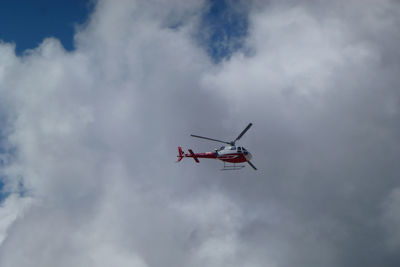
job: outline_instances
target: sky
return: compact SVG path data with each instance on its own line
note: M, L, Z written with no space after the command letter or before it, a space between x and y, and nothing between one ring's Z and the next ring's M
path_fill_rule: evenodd
M3 42L14 43L16 46L16 52L19 56L24 51L28 49L34 49L41 43L44 38L50 37L54 37L60 40L65 49L69 51L74 49L73 37L77 26L82 25L87 19L90 12L93 7L93 1L83 0L57 0L59 1L43 0L30 1L24 0L3 0L1 4L0 15L0 25L2 25L0 32L0 38Z
M400 155L400 78L398 74L400 70L400 2L391 0L309 1L222 1L174 0L169 1L100 0L89 3L75 1L63 13L47 1L42 1L16 10L31 17L35 35L20 39L23 19L0 16L2 25L14 25L0 31L0 116L1 142L0 266L115 266L164 267L168 266L333 267L375 266L396 267L400 265L400 168L397 163ZM239 171L221 172L222 162L203 159L199 165L189 158L175 164L178 145L196 152L209 151L220 145L189 137L194 134L232 141L250 121L254 125L238 143L251 151L257 171L247 167ZM48 12L41 22L35 21L42 2ZM54 19L52 9L60 14Z

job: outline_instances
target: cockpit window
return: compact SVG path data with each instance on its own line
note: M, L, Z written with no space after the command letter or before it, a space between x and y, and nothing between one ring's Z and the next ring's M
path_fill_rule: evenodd
M236 150L236 148L237 147L233 146L229 149L232 150Z
M239 147L236 149L240 152L243 150L241 149L243 148Z

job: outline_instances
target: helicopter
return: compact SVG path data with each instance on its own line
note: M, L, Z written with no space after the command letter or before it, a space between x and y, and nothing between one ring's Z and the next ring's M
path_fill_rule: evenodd
M177 162L180 162L184 157L193 158L196 163L200 163L199 158L203 158L216 159L220 160L224 162L224 167L220 170L237 170L242 169L245 165L235 165L238 163L243 163L247 162L254 170L258 170L251 161L252 155L248 150L243 147L239 146L235 146L236 141L238 141L249 129L253 125L250 122L247 127L241 132L235 140L229 142L211 138L191 134L192 137L204 139L222 143L229 145L227 146L223 146L218 149L216 149L212 152L198 153L194 153L192 149L188 149L189 153L184 152L181 146L178 147L178 158Z

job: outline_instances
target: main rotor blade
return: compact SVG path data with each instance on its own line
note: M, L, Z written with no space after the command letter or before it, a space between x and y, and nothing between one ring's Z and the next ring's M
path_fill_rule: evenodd
M257 168L249 161L246 162L255 170L257 170Z
M195 135L190 135L193 137L204 139L214 141L223 143L228 144L230 144L230 142L223 141L219 140L206 137Z
M249 123L248 125L239 135L233 142L234 143L242 137L249 129L252 125L252 123Z

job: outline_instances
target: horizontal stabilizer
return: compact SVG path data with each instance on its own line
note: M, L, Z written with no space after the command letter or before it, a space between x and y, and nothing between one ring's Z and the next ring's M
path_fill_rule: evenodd
M199 163L199 161L195 154L194 153L191 149L187 150L189 151L191 158L192 156L194 160L198 163Z

